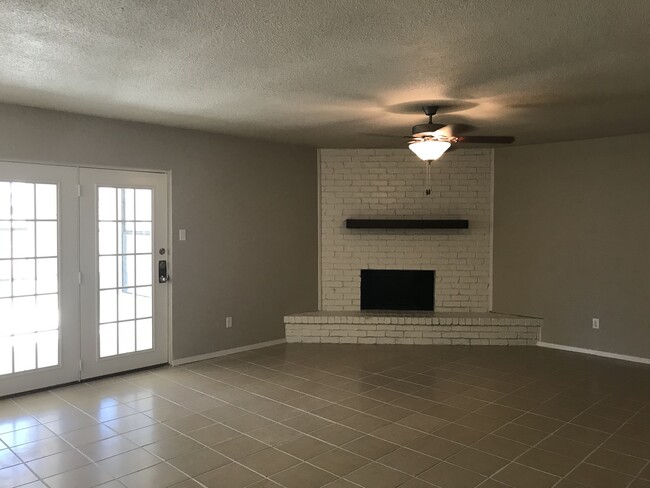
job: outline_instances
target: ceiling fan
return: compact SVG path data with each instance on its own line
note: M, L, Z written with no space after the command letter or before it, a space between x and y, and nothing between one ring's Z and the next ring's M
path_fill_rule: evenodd
M439 159L452 145L468 143L493 144L509 144L514 142L515 138L511 136L467 136L457 135L453 133L454 125L437 124L432 121L433 116L437 113L439 106L435 105L426 105L421 107L425 115L429 118L427 123L416 125L412 127L412 136L406 136L411 139L408 143L409 149L413 152L421 159L430 162Z

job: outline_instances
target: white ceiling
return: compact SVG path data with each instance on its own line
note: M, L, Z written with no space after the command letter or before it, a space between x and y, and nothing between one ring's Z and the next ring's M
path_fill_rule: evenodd
M410 134L410 126L426 120L416 109L420 101L456 101L456 111L439 115L438 122L462 122L478 128L470 134L515 136L519 144L588 138L650 131L650 3L645 0L470 0L463 1L409 0L1 0L0 5L0 101L46 108L326 147L398 147L403 141L368 134Z

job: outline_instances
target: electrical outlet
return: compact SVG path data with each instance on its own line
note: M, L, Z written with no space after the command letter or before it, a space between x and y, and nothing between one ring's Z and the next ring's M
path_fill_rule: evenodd
M232 317L228 316L230 317L226 317L226 328L231 328L232 326Z
M592 318L592 328L595 329L599 329L599 318Z

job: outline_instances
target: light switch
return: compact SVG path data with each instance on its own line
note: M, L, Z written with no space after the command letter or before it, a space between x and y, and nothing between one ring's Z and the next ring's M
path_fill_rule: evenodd
M179 240L181 241L185 241L186 239L186 230L184 229L179 229Z

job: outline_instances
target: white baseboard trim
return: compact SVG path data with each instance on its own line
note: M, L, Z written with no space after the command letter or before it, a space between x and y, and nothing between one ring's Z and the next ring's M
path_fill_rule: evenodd
M177 366L199 361L201 361L229 355L272 346L286 343L286 339L282 339L274 340L258 343L247 345L229 349L217 351L200 355L184 358L174 360L170 361L172 366Z
M544 342L537 342L537 346L541 347L561 350L592 355L638 363L646 364L650 364L650 358L645 358L620 354L583 348L576 347Z

